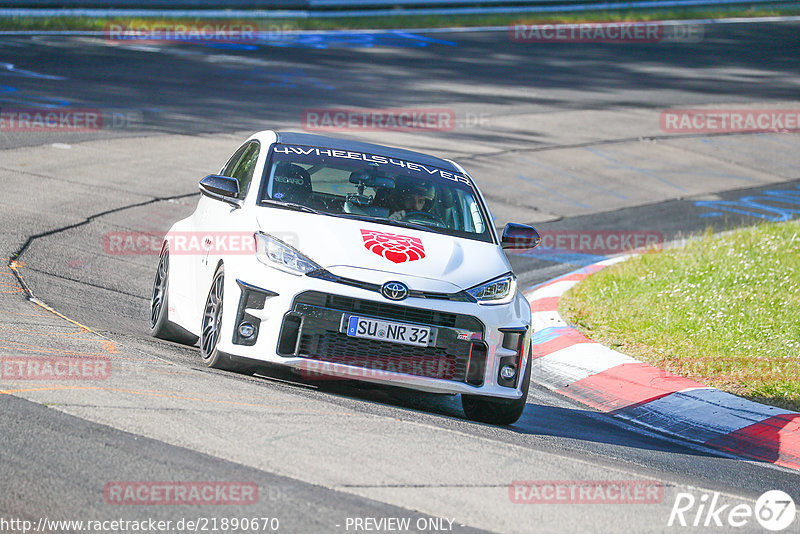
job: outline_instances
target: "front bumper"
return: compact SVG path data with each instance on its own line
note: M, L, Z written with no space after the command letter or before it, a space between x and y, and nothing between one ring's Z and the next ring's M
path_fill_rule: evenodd
M530 307L519 292L511 303L503 305L480 305L473 302L438 300L410 297L400 303L390 301L373 291L307 276L294 276L270 269L264 276L243 276L226 268L225 293L225 310L232 311L223 315L223 330L218 349L228 354L296 368L306 378L342 378L404 387L436 393L459 393L514 399L521 397L521 378L529 357L530 335ZM351 315L428 327L435 331L435 343L427 348L389 342L349 337L342 329ZM517 366L517 375L513 381L504 381L499 375L500 366L511 363ZM255 335L242 338L238 326L246 321L255 327Z

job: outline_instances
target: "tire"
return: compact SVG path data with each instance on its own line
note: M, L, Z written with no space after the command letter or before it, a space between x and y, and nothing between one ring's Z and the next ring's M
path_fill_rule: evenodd
M169 320L168 286L169 270L169 253L168 246L164 245L160 257L153 285L153 292L150 305L149 334L154 337L187 345L193 345L197 342L198 337Z
M529 388L532 363L529 355L522 384L522 398L510 400L462 394L462 407L469 420L498 425L510 425L514 423L521 417L526 404Z
M219 351L218 346L223 314L224 292L224 266L220 265L214 275L204 308L201 327L200 346L201 357L206 366L210 368L246 374L251 374L257 369L252 365L248 365L223 352Z

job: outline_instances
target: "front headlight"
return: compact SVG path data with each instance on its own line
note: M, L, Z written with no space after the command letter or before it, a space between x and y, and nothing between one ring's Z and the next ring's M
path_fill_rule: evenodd
M273 237L259 232L255 234L256 242L256 258L264 264L291 274L302 275L312 271L322 269L319 265L304 256L292 247Z
M485 304L504 304L509 302L513 299L516 292L516 277L511 273L507 273L497 278L469 289L466 291L471 295L480 303Z

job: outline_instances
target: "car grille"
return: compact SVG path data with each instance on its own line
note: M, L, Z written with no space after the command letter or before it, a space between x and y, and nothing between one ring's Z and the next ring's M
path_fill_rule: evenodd
M343 364L365 369L462 382L478 385L482 384L485 361L485 345L482 341L483 325L478 319L470 316L402 306L316 292L304 292L297 296L292 311L285 317L277 352L284 356L299 356L313 360ZM383 341L351 337L340 331L342 314L349 314L439 327L436 346L420 347ZM478 341L457 339L457 329L477 333ZM472 351L482 353L480 357L471 358Z
M361 315L390 320L428 325L462 329L477 332L483 332L483 325L477 318L470 316L420 308L415 308L393 304L359 299L313 291L308 291L297 296L295 302Z

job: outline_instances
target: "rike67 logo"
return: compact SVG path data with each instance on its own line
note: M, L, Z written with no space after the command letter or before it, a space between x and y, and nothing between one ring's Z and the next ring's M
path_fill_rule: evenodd
M766 530L774 532L782 531L794 523L796 515L795 503L791 496L782 490L771 490L762 494L753 506L748 503L741 503L732 506L730 502L722 504L724 500L718 492L704 493L697 498L692 493L684 492L677 493L667 524L668 527L677 526L739 528L756 522Z
M371 230L362 229L361 232L364 242L364 246L372 252L396 264L411 261L419 260L425 257L425 252L422 242L419 238L394 234Z

